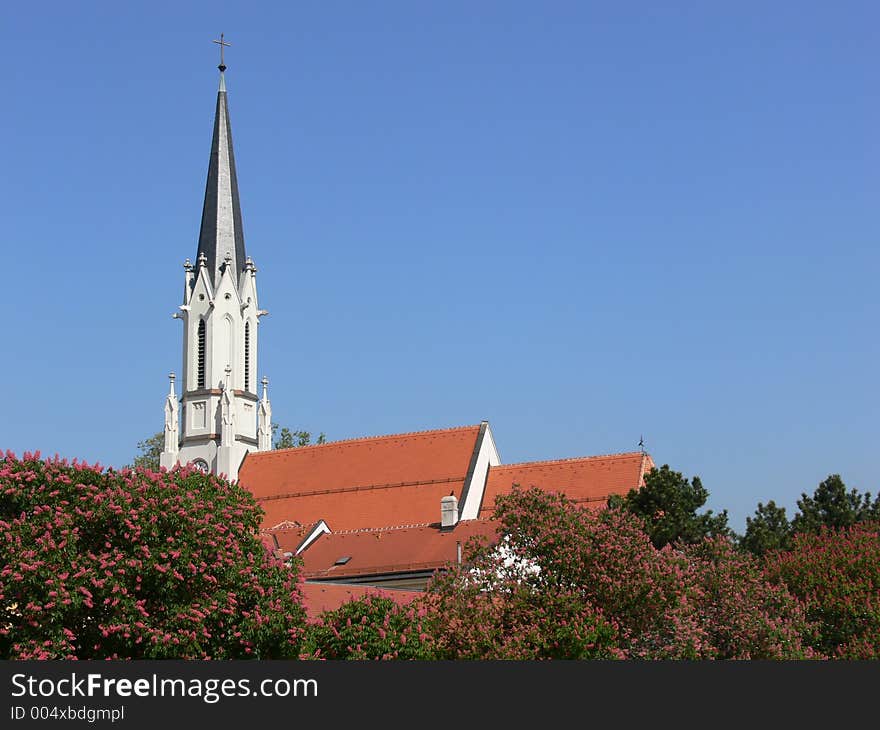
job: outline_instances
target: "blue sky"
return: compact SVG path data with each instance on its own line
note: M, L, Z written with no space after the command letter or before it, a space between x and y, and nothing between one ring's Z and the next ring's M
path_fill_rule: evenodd
M713 3L453 2L167 3L20 3L7 11L3 46L0 176L8 330L1 344L5 395L0 446L121 465L137 454L136 442L160 429L168 371L179 370L181 325L170 317L180 300L183 259L195 256L217 83L215 38L226 32L229 99L248 251L259 267L260 304L272 313L261 324L260 373L270 376L275 421L339 439L490 421L505 463L635 450L641 434L656 461L703 479L714 509L728 508L738 531L759 501L775 500L793 511L797 497L833 472L860 490L878 492L878 336L880 106L876 92L880 15L877 3Z

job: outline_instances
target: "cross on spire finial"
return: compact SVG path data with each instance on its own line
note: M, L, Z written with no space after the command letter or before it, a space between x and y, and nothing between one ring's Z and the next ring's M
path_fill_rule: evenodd
M214 40L212 41L220 46L220 63L218 67L222 74L227 68L224 62L224 47L229 47L232 45L229 43L224 41L224 34L221 32L219 40Z

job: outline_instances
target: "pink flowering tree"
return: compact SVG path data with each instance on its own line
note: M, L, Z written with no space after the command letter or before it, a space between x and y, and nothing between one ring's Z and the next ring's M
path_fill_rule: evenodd
M783 584L804 603L808 617L818 623L818 633L814 645L817 650L832 657L855 659L880 659L880 524L873 521L835 529L822 526L817 532L796 534L790 550L767 553L765 572L770 580Z
M698 658L704 655L706 635L697 621L688 598L693 589L688 580L688 561L668 548L660 550L655 549L637 517L623 510L590 511L573 504L564 495L531 488L517 489L497 499L495 517L499 520L503 549L498 551L490 546L481 547L473 556L474 574L527 587L537 600L550 601L558 595L574 594L580 602L615 629L620 656L650 658Z
M481 660L597 659L624 658L618 645L619 637L617 627L608 620L576 590L561 589L545 592L535 588L529 581L517 582L509 574L495 577L489 585L465 570L452 566L448 572L436 576L424 601L430 631L435 640L437 658ZM478 561L482 568L489 568L490 563Z
M281 658L298 656L305 622L298 586L298 574L272 557L258 536L261 513L252 496L239 486L189 468L160 472L142 469L116 471L27 454L20 460L8 452L0 461L0 654L5 658L218 658Z
M807 658L820 656L809 647L815 642L817 626L808 619L805 607L784 585L769 581L763 572L760 559L736 549L732 541L723 537L714 537L682 548L690 562L690 577L695 587L693 594L694 608L700 625L705 632L707 644L718 658L737 659L784 658Z
M588 511L572 503L563 496L535 489L517 489L498 499L496 506L500 540L494 545L468 545L465 571L439 576L429 588L439 645L454 656L488 658L492 656L566 658L613 656L650 659L761 658L797 658L808 655L801 636L809 628L799 604L788 592L763 580L756 563L734 551L727 538L711 538L688 549L670 545L655 549L639 518L624 510Z
M308 627L302 658L335 660L406 659L435 659L436 655L433 644L433 637L426 633L422 618L424 614L416 605L400 605L388 597L376 595L369 595L362 598L351 600L335 610L324 612L317 621Z

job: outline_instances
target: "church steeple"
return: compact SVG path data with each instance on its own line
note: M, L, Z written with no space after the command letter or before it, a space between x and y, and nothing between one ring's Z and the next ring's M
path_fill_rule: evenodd
M207 263L207 273L212 284L216 286L225 261L229 258L234 280L238 283L245 268L246 258L242 219L224 74L226 67L222 60L222 48L227 45L221 38L221 49L220 80L217 99L210 156L196 260L204 253Z
M248 451L271 449L271 411L265 386L262 400L257 396L258 327L267 310L259 309L254 262L246 256L224 76L223 47L228 45L221 36L220 84L217 99L210 158L195 267L189 259L185 261L183 302L174 317L183 323L183 354L180 378L181 408L177 409L173 374L170 392L166 399L165 447L159 460L163 467L189 463L235 480L241 463Z

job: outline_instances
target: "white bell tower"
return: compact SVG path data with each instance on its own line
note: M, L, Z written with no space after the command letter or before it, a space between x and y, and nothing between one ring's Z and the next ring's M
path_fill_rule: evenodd
M192 462L201 469L235 480L244 457L250 451L271 449L271 422L271 409L265 384L262 401L257 394L257 362L259 321L267 312L258 308L255 264L246 255L224 75L226 69L221 56L220 79L203 211L195 267L188 258L184 264L184 302L173 316L183 322L183 355L179 417L174 373L165 407L165 447L159 463L167 468Z

